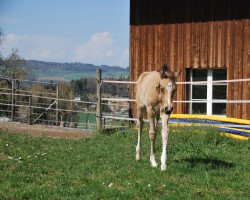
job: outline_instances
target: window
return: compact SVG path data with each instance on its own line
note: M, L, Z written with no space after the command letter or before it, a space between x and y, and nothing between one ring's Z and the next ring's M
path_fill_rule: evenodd
M192 114L196 114L219 115L226 115L226 83L212 83L211 81L222 80L226 80L227 75L226 74L226 69L187 69L187 79L192 83L189 85L187 85L187 95L188 93L187 99L191 101L188 106L188 113ZM197 81L209 81L208 83L194 83Z

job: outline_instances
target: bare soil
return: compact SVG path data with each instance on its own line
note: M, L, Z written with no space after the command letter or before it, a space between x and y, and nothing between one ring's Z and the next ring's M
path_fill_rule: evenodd
M37 137L42 137L42 136L54 138L59 139L79 139L87 137L93 135L93 134L94 133L89 130L85 130L74 128L70 128L54 126L40 125L31 125L15 122L0 122L0 130L3 130L11 133L26 134Z

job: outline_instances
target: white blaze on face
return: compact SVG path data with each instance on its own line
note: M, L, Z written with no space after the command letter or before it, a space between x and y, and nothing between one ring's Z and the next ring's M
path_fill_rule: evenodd
M167 105L168 107L172 107L172 102L171 104L172 101L171 100L173 89L173 83L172 82L168 82L167 87L166 85L167 91Z

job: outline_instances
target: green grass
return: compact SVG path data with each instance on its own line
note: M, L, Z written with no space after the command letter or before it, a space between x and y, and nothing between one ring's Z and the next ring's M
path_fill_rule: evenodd
M94 113L78 113L77 116L78 128L89 129L96 129L96 114ZM105 125L106 128L112 128L124 126L128 126L128 121L117 120L107 119L104 121L102 121L103 125Z
M97 123L96 122L96 117L95 113L78 113L77 115L78 123L81 123L79 124L78 124L78 128L83 128L87 129L88 127L88 123L93 124ZM94 127L93 125L89 128L93 128Z
M249 165L249 141L241 141L233 139L220 137L215 129L193 128L186 129L171 127L168 150L168 162L167 171L161 172L159 168L151 168L149 161L149 143L148 134L144 131L142 150L143 156L140 162L135 162L135 154L136 136L135 131L131 130L110 135L97 134L92 137L79 140L72 140L45 138L37 138L26 135L12 134L0 131L0 199L172 199L249 199L250 170ZM161 148L160 134L157 138L157 158L159 162Z

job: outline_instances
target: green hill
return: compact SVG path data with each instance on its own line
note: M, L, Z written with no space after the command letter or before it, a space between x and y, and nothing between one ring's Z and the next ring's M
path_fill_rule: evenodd
M76 63L65 63L47 62L32 60L28 60L27 63L33 73L36 77L37 79L42 80L65 80L67 81L79 79L83 77L95 77L97 67L98 69L99 67L102 71L102 76L105 77L114 77L118 78L122 76L126 78L129 74L129 68L124 68L117 66L109 66L105 65L97 66L92 64Z

